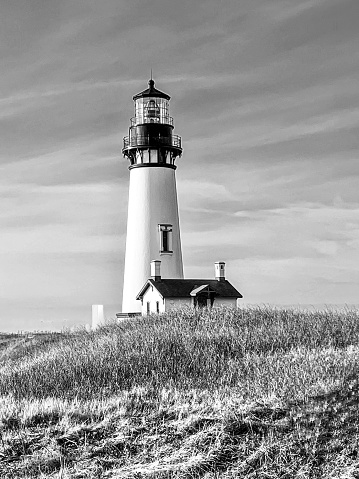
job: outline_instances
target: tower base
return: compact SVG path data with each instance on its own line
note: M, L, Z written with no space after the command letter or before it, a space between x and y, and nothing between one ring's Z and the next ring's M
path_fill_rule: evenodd
M141 305L136 298L141 289L151 275L150 264L152 260L161 260L162 278L183 279L183 269L177 197L175 173L175 169L155 164L149 164L135 167L130 170L130 178L128 212L126 246L124 273L122 313L130 313L138 311L140 315ZM164 235L163 231L171 231L166 234L166 245L163 239Z

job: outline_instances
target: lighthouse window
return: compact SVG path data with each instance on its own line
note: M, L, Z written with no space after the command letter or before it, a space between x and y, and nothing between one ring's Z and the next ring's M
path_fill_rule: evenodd
M172 119L169 115L169 102L167 99L156 97L150 98L140 98L136 99L135 104L135 116L133 120L134 125L138 125L144 123L157 123L172 124Z
M160 253L172 253L172 225L167 225L161 224L159 225L160 241Z
M160 109L156 102L152 99L146 104L145 109L145 121L148 122L153 123L151 122L156 122L156 123L160 121Z
M169 250L168 245L168 231L163 231L162 234L162 241L163 239L162 249L163 251L167 251Z

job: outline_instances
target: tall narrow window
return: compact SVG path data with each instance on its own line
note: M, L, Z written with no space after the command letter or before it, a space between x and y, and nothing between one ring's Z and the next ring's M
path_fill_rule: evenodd
M159 226L160 240L160 253L173 253L172 246L172 225L166 224L160 224Z
M169 233L168 230L163 230L162 233L162 250L165 252L169 251L168 242L168 237Z
M150 302L147 302L147 315L150 315Z
M156 301L156 313L159 314L160 310L159 305L159 301Z

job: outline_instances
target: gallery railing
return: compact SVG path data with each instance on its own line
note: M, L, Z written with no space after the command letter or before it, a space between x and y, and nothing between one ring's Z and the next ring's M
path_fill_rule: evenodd
M139 116L132 117L130 120L131 124L131 126L135 126L140 125L146 123L150 123L167 124L173 126L174 122L173 121L173 117L171 117L167 115L161 115L157 117L143 115L139 115Z
M177 135L165 136L160 136L156 137L148 135L131 135L123 138L123 147L124 149L140 147L155 147L168 146L182 149L181 142L181 137Z

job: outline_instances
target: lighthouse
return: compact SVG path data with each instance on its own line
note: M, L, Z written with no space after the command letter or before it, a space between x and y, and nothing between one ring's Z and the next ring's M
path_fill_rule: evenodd
M130 179L123 292L122 313L135 313L141 311L141 302L135 299L143 285L150 276L150 262L158 259L161 263L161 274L163 278L183 279L183 268L175 172L176 168L176 159L182 155L181 137L173 133L174 123L169 113L170 96L156 89L154 79L148 81L148 88L134 96L134 117L130 119L129 133L124 139L122 153L129 161Z

